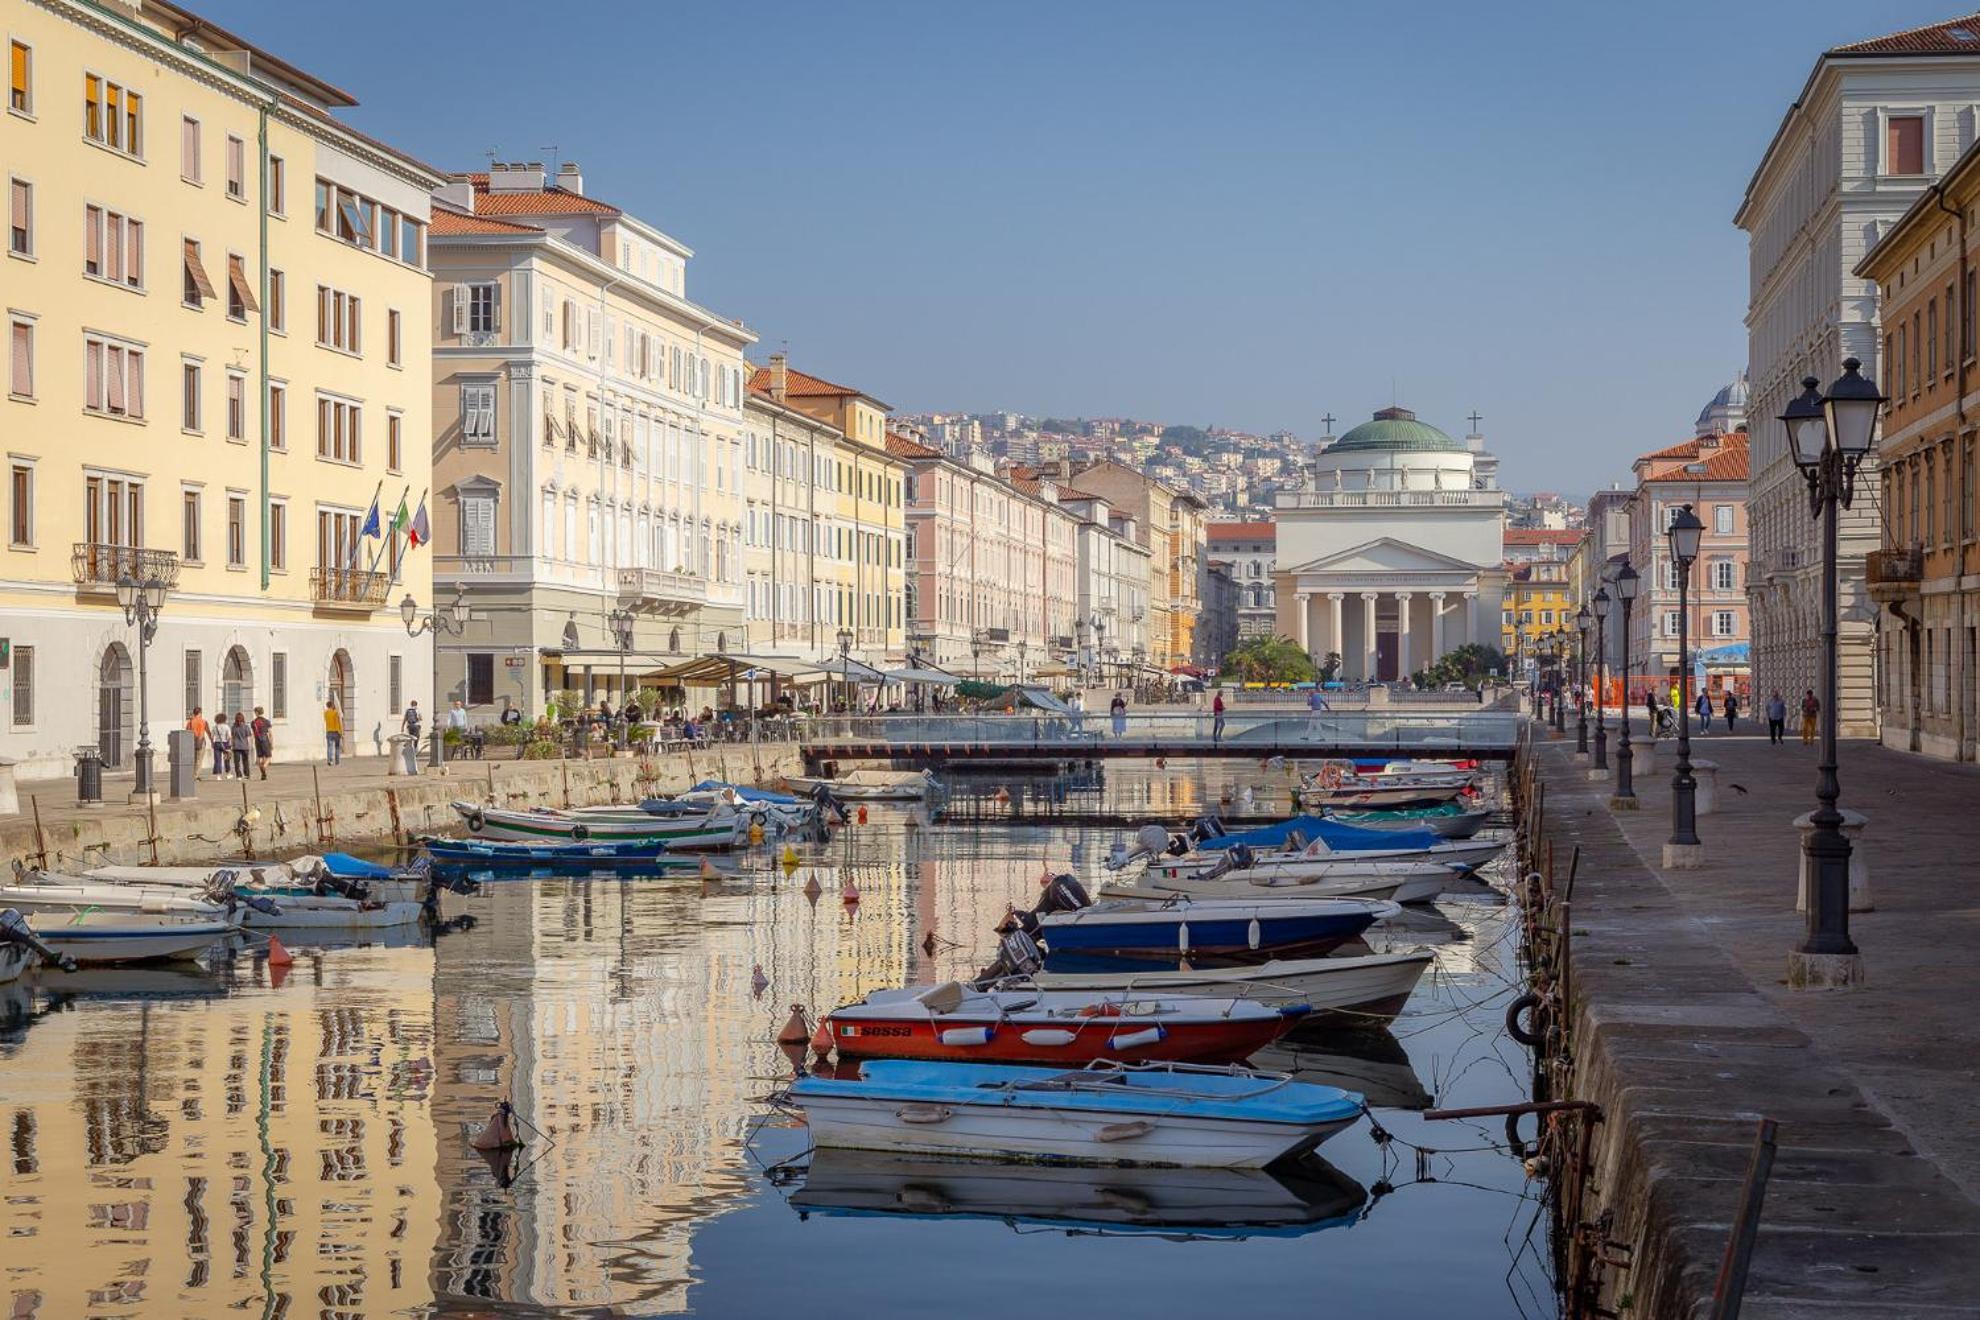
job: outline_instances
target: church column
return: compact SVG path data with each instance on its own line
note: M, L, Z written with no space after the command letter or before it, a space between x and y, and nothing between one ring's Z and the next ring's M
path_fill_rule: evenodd
M1394 594L1398 604L1397 660L1398 668L1397 679L1406 679L1414 670L1414 657L1415 649L1411 611L1413 592L1399 592Z
M1302 651L1310 651L1310 594L1301 592L1294 595L1296 614L1296 639Z
M1431 659L1432 664L1442 659L1447 652L1444 640L1444 610L1445 592L1430 592L1429 597L1431 605L1432 637L1433 655Z
M1331 650L1341 658L1341 667L1335 678L1345 679L1346 674L1346 655L1343 611L1344 593L1336 592L1328 594L1331 610Z
M1377 608L1378 592L1361 592L1361 599L1363 603L1364 629L1363 681L1374 681L1378 673L1377 629Z
M1477 617L1478 599L1476 592L1466 592L1462 594L1463 622L1460 635L1463 643L1475 643L1480 641Z

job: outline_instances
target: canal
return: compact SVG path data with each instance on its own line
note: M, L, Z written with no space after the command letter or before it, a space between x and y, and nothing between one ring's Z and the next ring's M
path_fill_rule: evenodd
M1437 962L1390 1029L1311 1033L1254 1061L1365 1093L1374 1117L1332 1138L1308 1164L1279 1176L926 1165L833 1153L808 1161L804 1133L761 1103L792 1071L774 1039L795 1002L815 1013L879 987L973 974L988 958L992 927L1012 901L1028 904L1046 867L1095 877L1120 828L992 822L1013 785L978 779L953 800L962 824L884 809L781 867L768 849L726 864L716 878L510 881L460 905L471 925L383 940L296 940L286 974L245 948L195 971L96 971L0 986L0 1120L6 1135L0 1286L15 1319L243 1314L301 1317L536 1313L856 1316L1186 1315L1239 1307L1246 1316L1557 1316L1540 1191L1505 1148L1502 1122L1425 1122L1425 1107L1505 1104L1528 1096L1530 1061L1499 1026L1518 979L1518 926L1498 889L1481 881L1370 935L1379 947L1431 946ZM1017 786L1019 802L1095 813L1186 812L1223 796L1225 771L1140 769ZM542 1135L511 1165L490 1164L465 1139L505 1097Z

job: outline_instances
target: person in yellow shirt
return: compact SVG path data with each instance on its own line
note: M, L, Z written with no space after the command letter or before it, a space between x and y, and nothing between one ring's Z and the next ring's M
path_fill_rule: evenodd
M334 766L340 764L343 727L341 713L336 706L334 698L327 699L323 713L326 747L327 764Z

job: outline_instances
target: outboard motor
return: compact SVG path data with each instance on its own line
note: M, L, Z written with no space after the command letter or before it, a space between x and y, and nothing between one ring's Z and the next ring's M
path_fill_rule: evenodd
M1051 878L1044 886L1039 899L1032 910L1033 915L1075 911L1091 906L1092 900L1088 892L1074 874L1062 873Z
M1255 862L1255 853L1249 844L1237 843L1225 851L1230 859L1230 869L1237 870L1249 869Z
M41 942L28 925L27 920L16 910L10 908L0 912L0 944L13 944L23 946L34 952L46 963L66 972L76 971L77 961L68 955L57 953Z
M993 982L1010 977L1029 976L1041 970L1044 964L1043 953L1032 934L1022 929L1014 929L1005 933L1000 941L996 958L978 979L983 982Z

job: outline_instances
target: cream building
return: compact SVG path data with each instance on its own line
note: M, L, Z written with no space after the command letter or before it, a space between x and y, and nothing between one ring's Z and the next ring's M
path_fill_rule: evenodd
M1305 486L1276 496L1278 630L1321 658L1337 652L1347 680L1394 680L1424 668L1463 643L1498 644L1508 577L1502 566L1505 493L1496 488L1496 463L1476 436L1462 442L1417 419L1408 409L1391 406L1317 453Z
M162 779L164 736L191 711L267 709L278 760L321 756L321 705L337 699L355 736L395 723L402 699L424 692L431 648L409 638L387 599L394 589L430 598L428 555L359 534L372 499L429 483L428 193L440 178L425 166L344 126L335 115L355 103L348 94L171 4L46 2L9 6L10 98L0 129L14 218L0 275L10 340L5 417L10 537L0 560L0 603L10 655L0 751L29 775L67 772L74 748L93 745L113 767L129 767L139 730L139 639L114 600L118 578L155 579L170 589L146 663L150 730Z
M1195 663L1194 632L1202 610L1201 574L1203 561L1205 505L1191 493L1176 491L1111 458L1064 475L1068 488L1097 497L1134 520L1138 542L1150 552L1145 657L1152 666L1165 672L1173 667Z
M745 395L744 502L745 630L750 654L816 659L835 646L836 624L831 625L823 594L818 588L822 560L828 580L838 581L831 567L834 544L820 529L832 525L837 511L836 476L851 446L842 431L773 397L769 389L752 384ZM782 358L772 355L772 376Z
M1136 518L1111 507L1104 498L1062 490L1061 504L1079 519L1076 530L1077 611L1073 619L1077 667L1093 681L1116 681L1147 664L1151 638L1150 602L1152 591L1154 554L1140 536Z
M460 591L475 613L466 635L443 639L438 666L443 695L465 695L471 714L490 719L505 697L533 716L560 690L619 703L622 653L609 620L622 609L634 617L631 651L623 656L627 681L690 656L742 647L744 634L744 406L750 331L691 302L684 279L691 250L670 236L589 193L573 162L549 178L541 165L526 162L455 177L435 195L432 254L434 588L444 602Z

